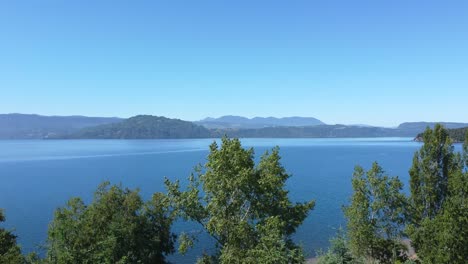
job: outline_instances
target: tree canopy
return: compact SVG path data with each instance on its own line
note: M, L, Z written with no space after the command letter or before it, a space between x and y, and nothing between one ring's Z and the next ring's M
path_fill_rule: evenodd
M408 227L408 233L419 257L425 263L465 263L468 258L468 150L468 140L463 147L463 154L455 153L449 134L442 126L438 125L433 130L427 129L423 135L424 143L420 151L415 154L410 172L410 177L411 194L410 199L411 209Z
M17 244L16 237L12 232L3 228L0 228L0 263L4 263L15 264L23 263L23 259L20 248ZM4 213L2 209L0 209L0 224L6 220Z
M406 260L405 248L401 241L403 228L405 221L405 204L406 198L401 192L403 185L397 177L391 177L385 174L383 170L378 163L374 162L371 169L365 173L363 168L358 165L355 169L352 180L353 192L350 205L343 208L348 222L347 226L350 243L350 248L354 255L360 257L377 260L381 263L393 263L398 260Z
M298 263L305 261L301 248L292 241L291 236L303 221L314 206L314 201L302 203L293 203L288 197L288 192L285 188L286 181L290 176L281 165L280 160L279 149L275 148L261 156L259 163L255 166L253 149L243 149L240 140L223 138L220 148L215 142L210 147L210 153L206 164L197 168L189 178L187 190L181 190L179 181L174 182L166 181L169 196L174 207L184 219L199 223L207 233L215 239L217 250L214 255L201 257L200 262L205 263ZM188 249L183 245L192 244L186 235L181 247L182 251Z
M87 206L80 198L74 198L69 201L66 206L57 210L54 218L49 227L48 236L47 261L53 263L165 263L167 254L173 253L174 249L175 235L171 233L170 228L174 217L168 206L168 202L164 195L159 193L154 194L152 199L147 202L143 202L137 190L130 190L105 182L99 186L95 193L93 202Z
M410 171L410 196L406 197L401 193L402 183L395 177L389 177L385 175L382 168L375 162L369 171L365 172L362 167L357 166L352 179L353 193L350 204L344 208L346 218L348 223L347 236L341 235L334 239L330 250L319 256L319 263L327 264L336 263L399 263L405 259L405 248L401 239L408 235L416 255L410 256L418 261L431 264L446 263L463 264L468 258L468 132L465 136L465 142L461 152L455 151L451 133L439 124L432 129L428 128L420 137L424 143L420 149L415 153ZM416 263L414 259L405 261L405 263Z

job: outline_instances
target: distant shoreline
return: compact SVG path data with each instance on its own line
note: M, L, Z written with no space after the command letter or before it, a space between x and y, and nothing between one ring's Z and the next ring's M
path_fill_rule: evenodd
M393 128L361 125L326 124L317 119L296 117L277 119L279 118L256 118L250 119L232 116L221 119L211 119L194 122L160 116L146 115L139 115L126 119L93 117L75 116L47 116L16 114L0 114L0 139L44 139L48 140L55 139L179 139L220 138L224 136L234 138L371 138L394 137L416 137L428 127L433 127L437 123L429 122L407 122ZM441 124L454 131L468 128L468 123L441 122Z
M52 138L30 139L0 139L1 140L34 140L55 141L78 140L186 140L209 139L214 139L212 140L222 139L222 137L207 137L203 138ZM235 137L241 139L331 139L329 140L336 139L377 139L375 140L382 139L400 139L404 141L410 141L421 142L416 140L412 137L390 136L382 136L368 137L362 136L364 137Z

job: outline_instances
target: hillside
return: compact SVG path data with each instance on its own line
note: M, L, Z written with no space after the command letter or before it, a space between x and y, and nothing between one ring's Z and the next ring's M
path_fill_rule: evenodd
M211 129L252 129L270 127L296 127L321 125L325 124L323 122L315 118L309 117L287 117L283 118L267 117L255 117L250 119L245 117L239 116L223 116L219 118L206 118L195 123L199 124Z
M459 142L457 143L464 142L464 141L468 132L468 127L462 127L464 128L447 129L448 132L450 137L453 141L454 142ZM423 133L420 133L416 136L415 141L419 141L421 142L423 141L422 134Z
M436 124L440 124L444 126L445 128L450 129L455 129L459 128L468 127L468 123L448 122L407 122L400 124L397 128L397 129L413 133L413 136L423 132L427 127L433 129Z
M468 127L464 127L466 128L450 129L448 131L450 136L454 141L455 142L464 142L465 138L466 140L466 135L468 132Z
M123 119L117 118L97 117L75 116L44 116L32 114L0 114L0 139L39 139L77 132L83 128L88 127L118 122Z
M225 134L231 137L250 138L339 138L362 137L410 137L414 135L411 131L407 131L398 129L377 127L350 126L344 125L320 125L316 126L292 127L269 127L258 129L223 129L215 130L214 135L217 137L221 136Z
M207 138L211 136L210 130L190 122L177 119L170 119L165 117L161 117L148 115L140 115L125 120L121 122L93 127L87 128L72 134L58 137L58 138L73 139L160 139L195 138Z
M214 129L208 129L190 122L176 119L170 119L162 117L144 116L138 116L122 122L113 124L83 129L82 131L70 135L60 136L55 138L86 139L138 139L142 138L146 139L169 138L218 138L225 136L243 138L331 138L376 137L410 137L415 134L411 131L388 128L338 125L324 125L297 127L270 127L251 129L236 129L232 128Z

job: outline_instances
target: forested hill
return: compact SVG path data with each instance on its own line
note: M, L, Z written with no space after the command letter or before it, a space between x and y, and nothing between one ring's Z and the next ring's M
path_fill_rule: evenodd
M88 127L118 122L124 119L118 118L75 116L45 116L33 114L18 114L0 114L0 139L39 139L77 132L83 128Z
M468 127L463 127L465 128L447 129L447 131L451 139L455 142L464 142L464 141L468 132ZM415 139L417 141L423 141L423 136L422 138L423 133L421 133L417 135Z
M76 133L61 135L54 138L69 139L156 139L160 138L164 139L174 138L219 138L224 136L242 138L348 138L381 137L412 137L424 131L424 128L411 127L409 128L389 128L365 126L333 125L322 125L295 127L291 126L287 127L271 127L247 129L236 129L232 128L210 129L188 121L145 115L130 118L121 122L105 125L95 127L85 128Z
M177 119L171 119L164 117L145 115L140 115L138 116L132 117L121 122L93 127L85 128L79 132L59 137L65 139L157 139L198 138L207 138L211 136L210 130L190 122Z
M415 132L389 128L337 125L325 125L298 127L271 127L252 129L208 129L190 122L176 119L169 119L164 117L146 116L137 116L121 122L112 124L86 128L77 133L59 136L54 138L67 139L147 139L170 138L219 138L224 136L242 138L342 138L365 137L413 137Z
M461 128L468 127L468 123L452 122L407 122L400 124L396 129L403 131L409 132L413 132L413 136L424 132L428 127L432 129L434 128L436 124L439 124L443 126L447 129L456 129Z
M454 142L464 142L466 134L468 133L468 127L464 127L466 128L448 129L449 136L451 137Z
M214 136L217 137L224 135L231 137L248 138L336 138L383 137L413 137L416 133L411 130L405 130L390 128L363 126L333 125L319 125L315 126L295 127L269 127L257 129L220 129L214 131Z

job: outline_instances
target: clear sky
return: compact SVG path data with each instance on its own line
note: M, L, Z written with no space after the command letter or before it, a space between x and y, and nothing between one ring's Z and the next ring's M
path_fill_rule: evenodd
M374 1L310 1L253 1L197 1L94 1L14 1L0 1L0 114L13 112L63 115L116 116L127 117L137 114L152 114L191 120L230 114L248 116L313 116L327 123L364 124L394 126L403 121L451 121L468 122L468 1Z

